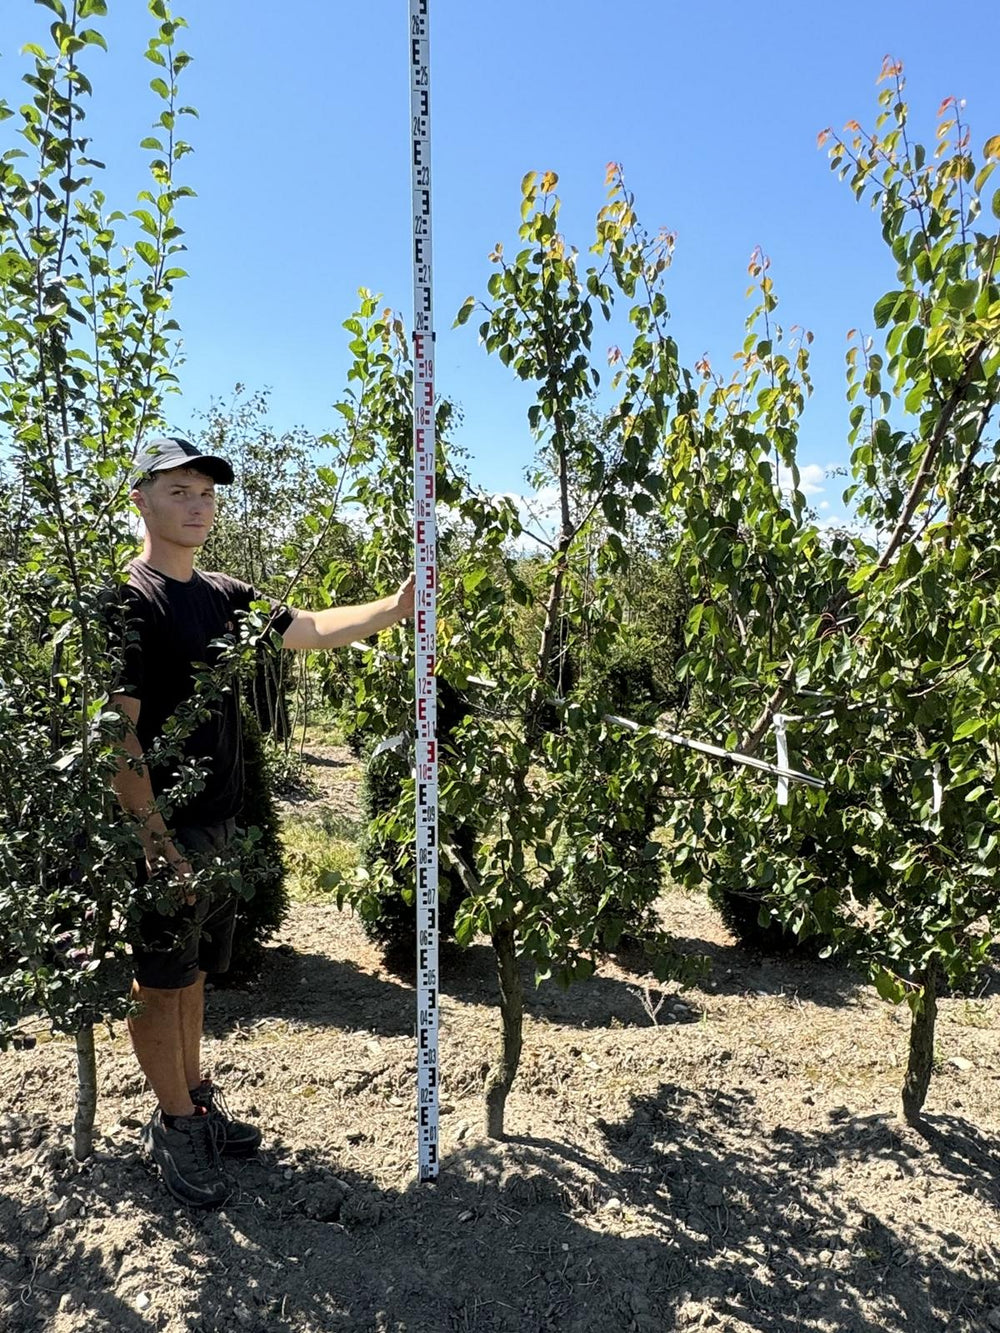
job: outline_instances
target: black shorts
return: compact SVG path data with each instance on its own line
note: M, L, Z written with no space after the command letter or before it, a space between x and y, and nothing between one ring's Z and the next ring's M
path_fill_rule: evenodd
M131 943L134 976L139 985L153 989L180 989L193 985L200 972L221 973L227 971L230 963L236 914L237 898L226 883L218 892L205 891L193 905L183 902L171 916L153 910L143 913L136 925ZM196 871L207 860L224 852L235 835L235 821L231 819L219 824L201 827L178 826L173 834L173 842L187 857ZM140 883L147 880L145 862L141 862L139 873Z

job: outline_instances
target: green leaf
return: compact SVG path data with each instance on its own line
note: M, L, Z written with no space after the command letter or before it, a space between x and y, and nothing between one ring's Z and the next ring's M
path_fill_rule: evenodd
M689 644L697 635L699 631L705 611L705 604L699 602L692 607L688 615L685 630L685 641Z
M453 327L457 327L466 323L470 317L476 305L476 298L470 295L461 306L456 316Z
M975 302L979 289L979 284L973 280L955 282L947 290L947 299L952 308L963 311L970 309Z
M974 717L968 719L959 726L955 731L952 738L956 741L976 736L986 729L987 725L987 720L981 717Z
M874 319L877 327L882 328L888 323L897 304L904 293L900 291L891 291L880 298L874 308Z
M895 1004L902 1002L906 993L905 986L899 978L887 970L882 970L875 975L874 982L877 992L882 998Z
M906 356L912 358L919 356L923 349L924 341L924 329L917 324L907 330L903 343L903 351Z
M859 567L848 579L848 587L850 591L855 592L861 589L864 585L878 570L878 565L874 563Z

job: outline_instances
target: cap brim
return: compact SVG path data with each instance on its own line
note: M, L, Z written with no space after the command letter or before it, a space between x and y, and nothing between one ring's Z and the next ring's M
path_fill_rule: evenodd
M206 455L198 455L192 456L183 454L178 457L165 454L154 461L139 476L148 475L155 472L179 470L185 468L195 469L202 472L216 482L222 484L231 484L234 480L234 472L229 462L221 457Z
M231 484L234 480L234 472L229 462L221 457L213 456L197 456L186 460L178 466L195 468L203 472L217 482L221 484Z

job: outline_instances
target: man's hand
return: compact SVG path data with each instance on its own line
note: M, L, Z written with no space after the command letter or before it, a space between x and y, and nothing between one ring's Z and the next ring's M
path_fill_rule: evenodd
M145 856L147 871L150 877L167 874L180 885L194 877L192 867L172 841L153 795L148 768L136 732L141 705L139 699L120 694L112 697L112 703L122 714L125 720L125 730L118 757L118 766L112 782L122 808L131 814L136 821ZM186 893L185 898L190 906L196 901L194 894Z
M164 878L175 883L188 905L194 905L197 900L193 893L185 891L184 885L195 878L193 868L187 860L178 855L159 854L151 858L148 854L146 858L147 873L151 879L155 877Z
M412 618L414 613L416 578L414 573L410 573L407 578L397 591L396 598L397 609L399 613L400 619Z

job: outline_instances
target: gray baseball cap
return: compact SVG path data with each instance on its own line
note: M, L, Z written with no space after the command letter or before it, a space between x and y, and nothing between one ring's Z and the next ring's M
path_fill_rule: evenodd
M195 468L219 483L228 484L234 482L234 474L230 463L221 457L203 454L196 446L182 436L156 438L144 443L134 459L134 483L137 484L152 473L183 467Z

